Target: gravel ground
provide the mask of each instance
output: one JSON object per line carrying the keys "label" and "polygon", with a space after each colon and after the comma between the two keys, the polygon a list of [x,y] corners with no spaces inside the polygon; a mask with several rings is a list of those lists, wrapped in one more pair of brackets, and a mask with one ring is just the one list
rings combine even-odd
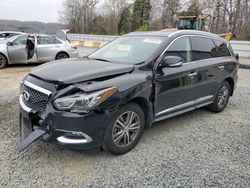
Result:
{"label": "gravel ground", "polygon": [[18,141],[18,100],[16,91],[4,96],[0,97],[0,187],[228,187],[249,187],[250,181],[250,70],[240,69],[239,75],[240,77],[237,89],[233,98],[231,98],[228,106],[224,112],[219,114],[214,114],[202,109],[198,110],[157,123],[152,127],[146,130],[140,142],[134,150],[122,156],[113,156],[104,152],[97,154],[88,154],[60,149],[50,143],[38,141],[21,153],[15,152],[15,146]]}

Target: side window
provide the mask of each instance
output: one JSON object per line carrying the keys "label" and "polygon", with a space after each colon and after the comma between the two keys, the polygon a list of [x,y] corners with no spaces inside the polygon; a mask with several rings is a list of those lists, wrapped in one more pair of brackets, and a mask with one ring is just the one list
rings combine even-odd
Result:
{"label": "side window", "polygon": [[231,55],[231,54],[228,48],[226,43],[218,40],[214,40],[216,46],[217,56],[218,57],[232,56]]}
{"label": "side window", "polygon": [[176,56],[180,57],[185,61],[183,62],[188,62],[192,61],[191,50],[190,38],[188,37],[182,37],[173,42],[165,53],[164,56]]}
{"label": "side window", "polygon": [[7,38],[9,35],[9,33],[2,33],[1,35],[0,33],[0,38]]}
{"label": "side window", "polygon": [[192,48],[193,52],[193,56],[195,60],[201,60],[206,59],[213,58],[217,56],[216,53],[216,48],[214,42],[213,43],[212,39],[201,37],[191,37]]}
{"label": "side window", "polygon": [[26,45],[27,43],[28,36],[26,35],[22,35],[24,36],[21,36],[14,40],[12,43],[14,46],[21,45]]}
{"label": "side window", "polygon": [[48,36],[39,36],[37,39],[38,44],[41,45],[51,44],[55,44],[55,42],[54,37]]}
{"label": "side window", "polygon": [[62,44],[61,41],[57,40],[59,39],[54,38],[54,43],[57,44]]}

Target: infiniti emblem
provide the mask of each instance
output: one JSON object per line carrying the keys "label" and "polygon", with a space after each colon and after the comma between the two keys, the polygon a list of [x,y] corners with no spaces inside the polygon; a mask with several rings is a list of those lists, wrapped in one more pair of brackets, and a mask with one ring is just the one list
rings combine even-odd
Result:
{"label": "infiniti emblem", "polygon": [[26,91],[25,91],[21,94],[23,95],[23,99],[26,101],[29,101],[30,99],[30,94]]}

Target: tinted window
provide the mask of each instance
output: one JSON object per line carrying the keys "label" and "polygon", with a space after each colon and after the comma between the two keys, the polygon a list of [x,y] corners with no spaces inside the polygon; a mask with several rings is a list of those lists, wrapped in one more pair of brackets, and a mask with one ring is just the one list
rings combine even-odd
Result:
{"label": "tinted window", "polygon": [[54,37],[48,36],[39,36],[38,39],[38,44],[42,45],[51,44],[55,44],[55,42]]}
{"label": "tinted window", "polygon": [[199,60],[212,58],[216,57],[216,48],[212,39],[210,39],[202,37],[191,37],[192,46],[193,52],[193,56],[195,60]]}
{"label": "tinted window", "polygon": [[11,43],[14,45],[26,45],[27,44],[27,40],[28,36],[26,35],[22,35],[24,36],[21,36],[16,39]]}
{"label": "tinted window", "polygon": [[191,53],[191,49],[190,38],[188,37],[182,37],[173,42],[165,53],[165,56],[177,56],[182,58],[184,62],[188,62],[192,61]]}
{"label": "tinted window", "polygon": [[221,41],[215,40],[214,41],[216,45],[217,57],[231,56],[231,54],[228,48],[226,43]]}

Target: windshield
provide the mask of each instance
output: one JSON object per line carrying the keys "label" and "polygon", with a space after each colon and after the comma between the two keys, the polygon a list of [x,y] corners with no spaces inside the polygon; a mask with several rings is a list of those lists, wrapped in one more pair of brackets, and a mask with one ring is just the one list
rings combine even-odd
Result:
{"label": "windshield", "polygon": [[166,38],[167,37],[147,36],[124,36],[126,37],[121,37],[113,41],[102,48],[98,50],[92,54],[87,57],[91,59],[96,59],[105,61],[122,63],[131,64],[138,64],[143,62],[149,58],[162,44]]}

